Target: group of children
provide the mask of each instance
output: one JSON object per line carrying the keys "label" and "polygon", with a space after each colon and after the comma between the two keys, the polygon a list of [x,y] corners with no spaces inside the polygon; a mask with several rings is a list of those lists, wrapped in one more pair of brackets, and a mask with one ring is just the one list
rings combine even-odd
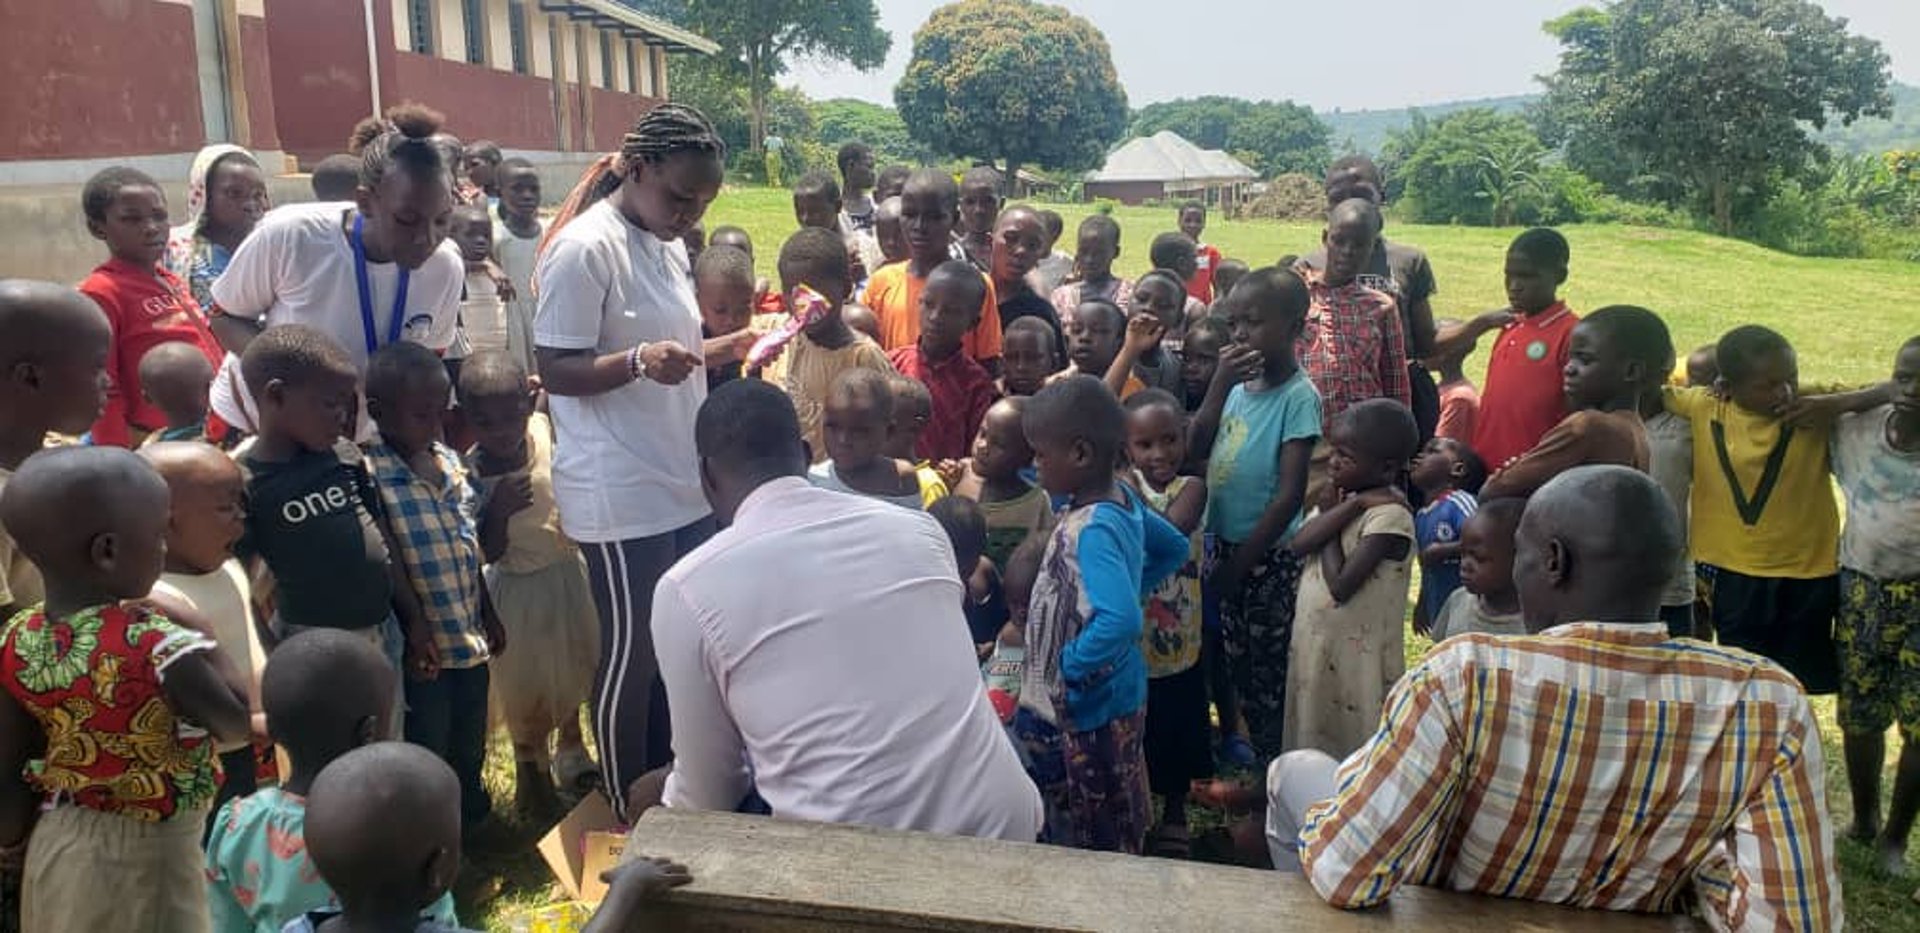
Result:
{"label": "group of children", "polygon": [[[1901,347],[1887,387],[1801,398],[1793,349],[1771,329],[1741,326],[1688,359],[1686,387],[1670,385],[1677,355],[1659,316],[1625,304],[1578,316],[1559,298],[1571,251],[1557,231],[1526,230],[1505,255],[1506,308],[1420,334],[1404,288],[1383,272],[1379,196],[1331,194],[1323,252],[1253,268],[1203,243],[1205,206],[1186,204],[1149,250],[1154,270],[1131,282],[1113,274],[1122,230],[1104,213],[1081,222],[1071,258],[1053,252],[1059,217],[1001,203],[997,173],[874,170],[871,151],[844,149],[842,179],[808,174],[793,189],[797,230],[778,250],[778,285],[755,278],[752,241],[737,227],[686,238],[713,383],[764,378],[792,398],[820,486],[930,512],[951,536],[982,679],[1047,806],[1045,842],[1185,856],[1189,799],[1217,804],[1216,757],[1245,767],[1297,747],[1343,756],[1365,744],[1404,665],[1407,614],[1434,638],[1525,633],[1514,577],[1514,534],[1527,497],[1567,468],[1606,462],[1650,472],[1690,520],[1691,560],[1674,568],[1666,621],[1675,637],[1708,636],[1776,658],[1815,692],[1839,690],[1859,833],[1898,863],[1920,799],[1920,749],[1903,751],[1892,811],[1881,821],[1877,785],[1887,726],[1920,727],[1920,675],[1913,663],[1920,529],[1920,337]],[[449,232],[466,265],[460,337],[444,356],[402,339],[373,351],[363,376],[328,334],[291,323],[262,330],[237,357],[253,416],[245,438],[207,413],[222,348],[209,333],[188,279],[167,270],[165,194],[149,177],[113,168],[86,186],[83,214],[112,257],[79,292],[41,283],[0,282],[0,570],[0,688],[0,870],[24,870],[27,928],[106,929],[127,902],[87,896],[96,859],[128,864],[140,909],[223,930],[308,929],[337,908],[375,923],[429,914],[447,925],[460,836],[489,813],[480,773],[492,710],[512,734],[521,806],[545,812],[590,770],[578,719],[597,653],[591,595],[578,552],[561,531],[550,484],[555,441],[534,375],[531,281],[542,227],[539,172],[485,144],[470,147],[466,193]],[[210,275],[265,207],[249,163],[222,152],[194,170],[205,210],[188,226],[187,275]],[[685,872],[643,861],[615,880],[614,913]],[[1482,390],[1465,379],[1462,360],[1495,333]],[[1429,367],[1441,377],[1430,421],[1413,387]],[[47,449],[47,436],[90,434],[93,445]],[[376,432],[353,444],[362,399]],[[1849,500],[1843,531],[1829,477]]]}

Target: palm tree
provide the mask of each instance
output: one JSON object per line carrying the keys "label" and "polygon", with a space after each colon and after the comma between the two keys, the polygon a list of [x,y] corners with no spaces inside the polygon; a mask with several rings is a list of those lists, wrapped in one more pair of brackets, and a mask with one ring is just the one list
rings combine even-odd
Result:
{"label": "palm tree", "polygon": [[1487,147],[1477,158],[1481,188],[1475,196],[1490,202],[1493,226],[1507,226],[1513,224],[1513,214],[1519,199],[1527,194],[1540,192],[1541,182],[1539,174],[1542,152],[1537,145],[1529,146],[1517,141],[1503,148]]}

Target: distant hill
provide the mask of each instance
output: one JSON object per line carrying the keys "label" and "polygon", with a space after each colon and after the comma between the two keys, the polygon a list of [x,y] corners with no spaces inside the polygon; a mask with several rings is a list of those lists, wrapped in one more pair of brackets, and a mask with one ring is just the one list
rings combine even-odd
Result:
{"label": "distant hill", "polygon": [[[1500,112],[1521,112],[1540,95],[1514,95],[1473,100],[1454,101],[1403,109],[1319,112],[1318,116],[1332,129],[1332,145],[1335,152],[1360,151],[1377,155],[1392,132],[1405,128],[1411,122],[1410,111],[1416,109],[1432,119],[1467,108],[1488,108]],[[1877,153],[1893,149],[1920,149],[1920,87],[1893,84],[1894,114],[1891,119],[1873,118],[1858,120],[1849,128],[1833,123],[1815,136],[1838,153]]]}

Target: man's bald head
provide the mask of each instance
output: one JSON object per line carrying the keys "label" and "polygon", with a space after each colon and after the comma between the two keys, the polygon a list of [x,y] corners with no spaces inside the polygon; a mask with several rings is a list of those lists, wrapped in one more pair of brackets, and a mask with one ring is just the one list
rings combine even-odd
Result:
{"label": "man's bald head", "polygon": [[804,476],[810,461],[792,401],[784,392],[763,380],[745,379],[725,383],[710,394],[696,415],[695,441],[706,493],[720,520],[727,521],[740,501],[765,482],[785,476]]}
{"label": "man's bald head", "polygon": [[1585,466],[1568,470],[1545,485],[1530,499],[1516,535],[1515,579],[1528,627],[1532,632],[1573,621],[1648,622],[1657,621],[1661,595],[1684,544],[1676,511],[1664,491],[1645,474],[1622,466]]}

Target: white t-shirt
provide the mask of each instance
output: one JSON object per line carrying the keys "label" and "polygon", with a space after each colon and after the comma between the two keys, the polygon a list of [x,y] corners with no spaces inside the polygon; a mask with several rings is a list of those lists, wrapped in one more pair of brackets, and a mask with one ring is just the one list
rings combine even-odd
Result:
{"label": "white t-shirt", "polygon": [[[212,284],[212,294],[222,313],[237,318],[261,320],[268,326],[296,323],[316,328],[332,336],[363,374],[368,361],[353,251],[341,224],[345,207],[338,202],[283,207],[270,213],[234,253],[226,271]],[[411,272],[401,337],[442,352],[453,342],[466,268],[456,245],[448,240],[419,268]],[[213,410],[227,423],[251,427],[251,400],[240,374],[237,356],[229,354],[212,389]],[[377,341],[386,343],[401,271],[394,263],[367,263],[368,277]]]}
{"label": "white t-shirt", "polygon": [[[704,373],[696,372],[675,387],[641,379],[592,397],[550,396],[549,405],[557,436],[552,481],[564,531],[574,541],[602,543],[656,536],[686,526],[710,514],[700,483],[694,441],[695,419],[708,391]],[[670,340],[698,353],[703,339],[688,257],[681,241],[666,242],[627,221],[607,200],[584,210],[553,239],[537,268],[538,302],[535,324],[535,346],[561,350],[590,350],[599,355],[624,351],[642,343]]]}
{"label": "white t-shirt", "polygon": [[[238,560],[230,559],[213,571],[205,574],[164,572],[153,586],[153,590],[186,602],[207,618],[213,629],[213,638],[235,667],[249,679],[249,708],[259,711],[259,681],[267,659],[255,627],[250,585]],[[244,741],[223,749],[223,752],[246,746]]]}
{"label": "white t-shirt", "polygon": [[1897,450],[1887,441],[1886,431],[1894,409],[1886,404],[1867,412],[1841,417],[1831,440],[1833,470],[1846,499],[1846,523],[1840,542],[1840,565],[1887,582],[1920,580],[1920,453]]}

